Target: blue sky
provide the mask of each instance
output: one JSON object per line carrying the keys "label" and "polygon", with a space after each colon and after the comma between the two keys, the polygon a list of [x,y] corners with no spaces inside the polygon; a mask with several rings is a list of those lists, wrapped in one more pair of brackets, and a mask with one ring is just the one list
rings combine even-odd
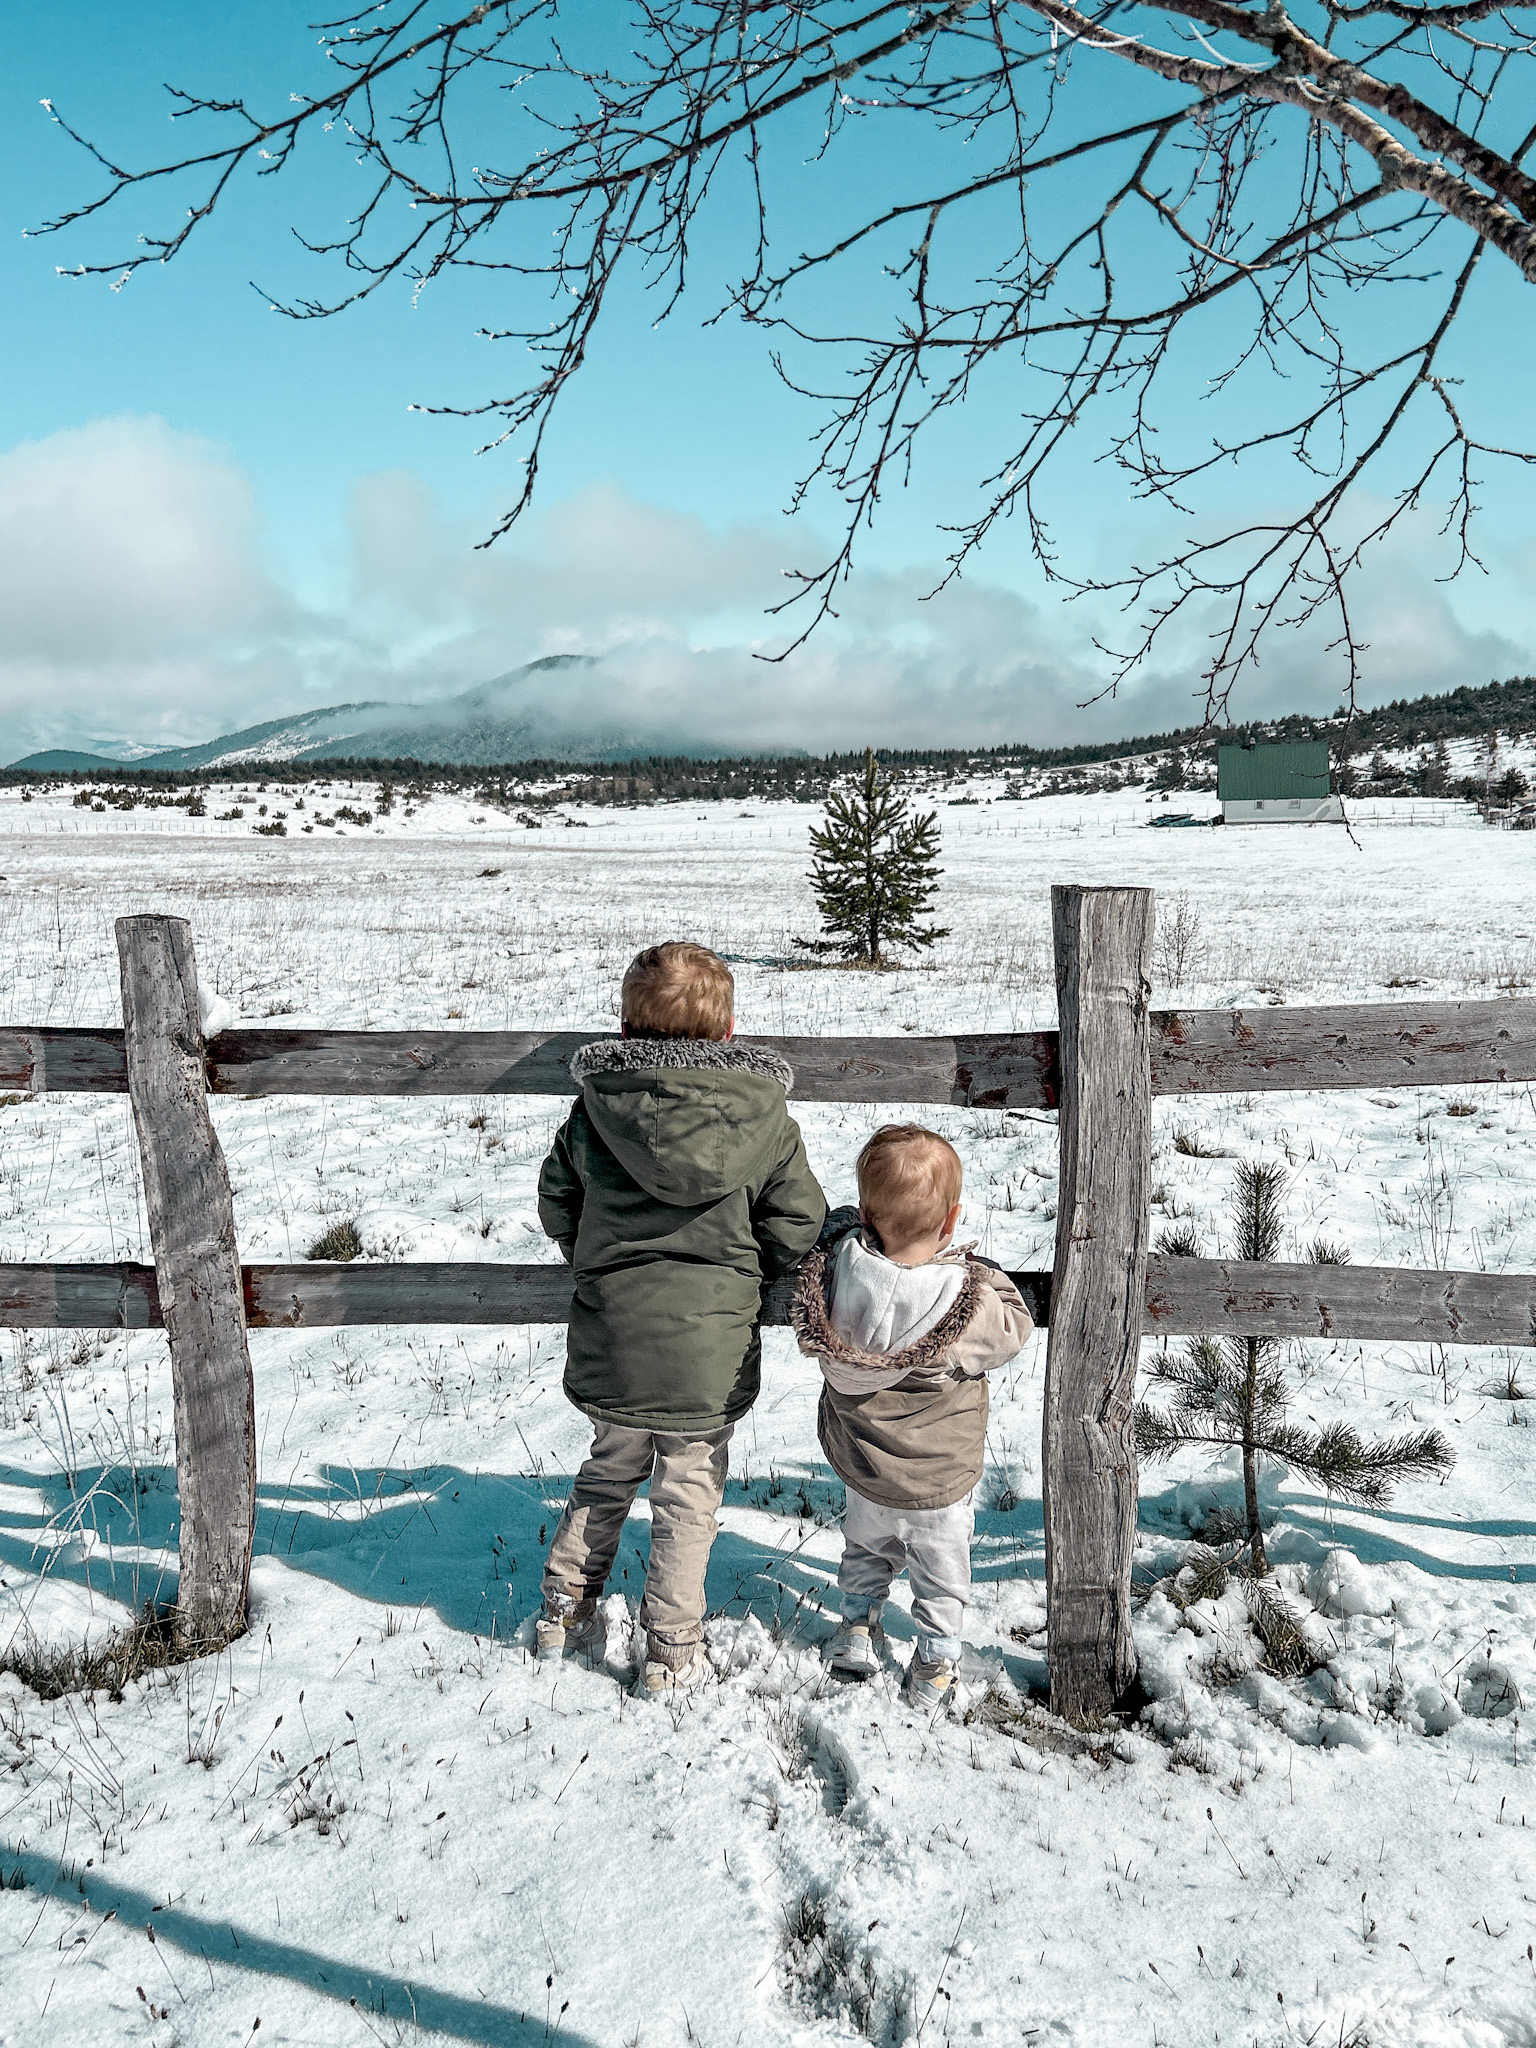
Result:
{"label": "blue sky", "polygon": [[[783,638],[763,609],[783,592],[785,566],[816,561],[837,508],[816,501],[793,529],[782,516],[818,414],[774,376],[763,336],[732,321],[704,324],[733,265],[728,213],[701,243],[701,287],[662,328],[638,286],[625,288],[552,434],[536,517],[488,557],[472,550],[513,487],[506,456],[476,457],[474,424],[411,412],[412,402],[472,402],[511,383],[510,366],[474,330],[509,317],[503,285],[456,281],[412,304],[403,286],[340,320],[297,325],[272,313],[249,282],[315,286],[289,235],[293,222],[332,224],[347,164],[336,154],[233,191],[211,228],[172,265],[137,275],[124,290],[58,278],[55,265],[122,249],[136,227],[165,218],[155,201],[68,240],[15,238],[93,187],[91,169],[37,103],[48,95],[71,121],[134,161],[176,146],[162,83],[242,89],[269,108],[322,75],[303,7],[286,0],[235,0],[214,10],[182,0],[10,0],[4,12],[0,181],[12,253],[0,319],[0,757],[85,736],[194,739],[294,708],[354,697],[422,697],[468,687],[547,650],[604,652],[715,700],[740,693],[745,730],[807,743],[1047,739],[1182,721],[1191,712],[1195,659],[1177,648],[1116,705],[1080,711],[1102,673],[1089,616],[1047,590],[1017,524],[1001,529],[960,590],[922,605],[945,547],[934,525],[960,516],[1018,405],[1009,370],[929,446],[911,488],[888,499],[837,627],[787,670],[750,660]],[[1530,474],[1493,483],[1487,576],[1443,590],[1433,584],[1432,515],[1421,520],[1363,586],[1375,697],[1483,681],[1536,663],[1536,521]],[[786,156],[786,241],[937,158],[936,147],[875,123],[827,179]],[[1065,545],[1085,565],[1120,563],[1158,535],[1086,446],[1055,504]],[[1505,383],[1507,432],[1533,421],[1527,287],[1492,276],[1471,325],[1463,369]],[[1248,705],[1330,706],[1339,689],[1319,646],[1298,638],[1249,689]],[[1227,500],[1287,485],[1274,473],[1225,479]]]}

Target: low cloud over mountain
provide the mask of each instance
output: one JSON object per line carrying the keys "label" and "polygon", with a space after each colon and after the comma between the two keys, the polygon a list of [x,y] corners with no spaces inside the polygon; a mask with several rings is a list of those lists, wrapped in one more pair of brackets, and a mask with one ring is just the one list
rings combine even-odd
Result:
{"label": "low cloud over mountain", "polygon": [[[508,752],[595,756],[657,751],[732,752],[860,745],[1042,743],[1183,725],[1196,713],[1200,639],[1192,636],[1182,672],[1156,674],[1096,705],[1105,672],[1091,640],[1117,623],[1077,609],[1050,610],[981,575],[923,599],[939,578],[935,564],[860,569],[838,593],[838,614],[785,662],[772,661],[799,623],[766,615],[791,590],[785,572],[819,563],[823,544],[783,521],[714,531],[698,519],[601,486],[550,508],[493,550],[476,550],[481,522],[445,516],[417,477],[397,473],[364,479],[354,490],[343,573],[322,602],[306,600],[265,549],[253,484],[223,450],[153,418],[100,421],[0,455],[0,760],[55,746],[125,757],[172,746],[208,760],[208,743],[248,729],[293,731],[306,752],[356,735],[358,751],[507,759]],[[1437,690],[1530,666],[1532,652],[1499,632],[1469,630],[1418,564],[1410,538],[1357,586],[1357,619],[1372,642],[1371,699]],[[1329,709],[1340,689],[1318,634],[1280,641],[1240,710]],[[556,667],[529,667],[555,654],[585,657]]]}

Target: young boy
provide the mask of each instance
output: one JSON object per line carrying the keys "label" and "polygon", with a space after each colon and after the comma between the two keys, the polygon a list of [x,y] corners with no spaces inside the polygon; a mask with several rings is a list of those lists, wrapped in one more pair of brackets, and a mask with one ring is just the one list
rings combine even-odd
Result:
{"label": "young boy", "polygon": [[988,1402],[985,1374],[1014,1358],[1034,1328],[1021,1296],[1007,1276],[988,1262],[949,1247],[961,1213],[962,1162],[944,1138],[918,1125],[877,1130],[857,1159],[860,1228],[805,1261],[792,1315],[802,1351],[819,1359],[824,1380],[817,1421],[821,1446],[846,1488],[845,1547],[838,1578],[843,1619],[827,1650],[830,1665],[849,1676],[866,1679],[879,1669],[880,1615],[894,1576],[906,1566],[919,1638],[906,1680],[908,1698],[923,1709],[945,1705],[958,1668],[964,1610],[969,1601],[973,1492],[983,1468]]}
{"label": "young boy", "polygon": [[689,1689],[712,1675],[702,1642],[705,1572],[726,1477],[731,1430],[759,1394],[759,1314],[762,1285],[795,1267],[818,1239],[826,1204],[786,1105],[793,1070],[769,1049],[732,1043],[735,985],[725,962],[703,946],[669,942],[640,952],[624,976],[621,1037],[581,1047],[570,1064],[581,1093],[540,1172],[539,1220],[576,1272],[563,1389],[596,1424],[592,1451],[580,1469],[548,1552],[537,1641],[541,1659],[577,1650],[596,1663],[603,1654],[602,1595],[637,1488],[650,1481],[651,1541],[640,1620],[647,1637],[639,1690],[658,1696]]}

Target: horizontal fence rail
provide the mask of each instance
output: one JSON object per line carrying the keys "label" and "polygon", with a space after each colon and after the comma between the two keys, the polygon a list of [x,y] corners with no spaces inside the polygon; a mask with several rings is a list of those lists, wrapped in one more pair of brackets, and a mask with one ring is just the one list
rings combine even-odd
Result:
{"label": "horizontal fence rail", "polygon": [[[1303,1264],[1258,1264],[1153,1256],[1148,1262],[1144,1334],[1176,1336],[1200,1334],[1508,1346],[1536,1345],[1536,1276]],[[388,1265],[308,1263],[241,1267],[248,1327],[293,1330],[351,1325],[457,1324],[484,1325],[562,1324],[570,1315],[573,1282],[564,1265],[421,1262]],[[144,1330],[163,1326],[153,1266],[127,1263],[92,1265],[0,1265],[0,1326]],[[1040,1270],[1012,1273],[1039,1325],[1049,1324],[1051,1274]],[[765,1291],[764,1325],[786,1325],[793,1282],[783,1280]]]}
{"label": "horizontal fence rail", "polygon": [[[1536,1081],[1536,1002],[1518,999],[1206,1011],[1150,1010],[1153,918],[1149,891],[1068,887],[1051,890],[1058,1030],[920,1037],[758,1038],[795,1068],[795,1100],[1057,1112],[1062,1162],[1053,1271],[1013,1274],[1038,1324],[1049,1325],[1041,1464],[1053,1709],[1089,1724],[1134,1696],[1130,1582],[1138,1477],[1128,1418],[1141,1337],[1201,1335],[1472,1345],[1536,1346],[1536,1275],[1148,1257],[1149,1097],[1326,1089],[1445,1090]],[[236,1029],[202,1040],[191,927],[178,918],[137,915],[116,921],[126,1029],[0,1026],[0,1093],[129,1093],[138,1133],[156,1264],[0,1264],[0,1327],[168,1331],[181,1517],[177,1611],[192,1643],[225,1639],[244,1627],[256,1484],[254,1383],[246,1329],[298,1332],[347,1325],[562,1325],[572,1314],[573,1275],[560,1263],[238,1264],[228,1178],[205,1096],[572,1096],[571,1058],[594,1032]],[[793,1281],[765,1290],[762,1321],[787,1323]]]}
{"label": "horizontal fence rail", "polygon": [[[1491,1001],[1198,1011],[1161,1010],[1151,1016],[1151,1081],[1153,1094],[1450,1086],[1536,1081],[1536,1001],[1511,998]],[[207,1042],[206,1065],[211,1092],[226,1095],[572,1095],[569,1058],[596,1033],[234,1029]],[[1059,1102],[1058,1033],[1039,1032],[941,1037],[763,1038],[750,1041],[780,1052],[795,1068],[797,1100],[932,1103],[999,1108],[1053,1108]],[[125,1092],[128,1079],[121,1029],[0,1027],[0,1090]]]}

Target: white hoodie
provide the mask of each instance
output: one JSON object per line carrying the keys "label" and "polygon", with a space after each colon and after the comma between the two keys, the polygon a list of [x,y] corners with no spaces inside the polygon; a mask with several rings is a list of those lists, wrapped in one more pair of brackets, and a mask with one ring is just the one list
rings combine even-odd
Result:
{"label": "white hoodie", "polygon": [[[952,1249],[917,1267],[899,1264],[871,1245],[865,1232],[854,1230],[842,1238],[832,1256],[828,1308],[829,1320],[839,1335],[863,1354],[900,1354],[933,1328],[954,1304],[966,1285],[967,1266],[964,1252]],[[911,1362],[899,1362],[884,1371],[869,1365],[849,1366],[823,1357],[822,1369],[829,1381],[845,1393],[863,1393],[895,1385],[912,1371]]]}

